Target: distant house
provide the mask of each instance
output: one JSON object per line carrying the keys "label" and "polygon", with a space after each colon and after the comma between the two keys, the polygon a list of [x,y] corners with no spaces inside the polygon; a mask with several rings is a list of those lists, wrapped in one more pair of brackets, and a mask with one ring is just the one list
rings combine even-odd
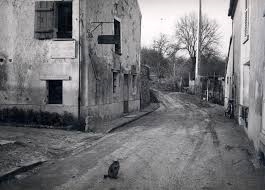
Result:
{"label": "distant house", "polygon": [[0,7],[0,85],[0,108],[9,107],[14,107],[60,113],[69,112],[77,116],[85,117],[89,115],[104,119],[117,117],[125,113],[140,109],[139,77],[140,67],[141,14],[137,0],[61,0],[51,1],[19,0],[13,1],[1,0]]}
{"label": "distant house", "polygon": [[256,150],[259,151],[265,152],[265,121],[264,98],[263,93],[265,88],[264,73],[265,53],[264,55],[265,45],[265,38],[264,34],[265,30],[265,21],[264,8],[265,0],[252,1],[250,0],[230,0],[229,16],[232,18],[233,24],[233,33],[231,39],[229,53],[229,57],[226,76],[226,97],[235,100],[235,115],[238,122],[245,130],[249,137],[254,143]]}

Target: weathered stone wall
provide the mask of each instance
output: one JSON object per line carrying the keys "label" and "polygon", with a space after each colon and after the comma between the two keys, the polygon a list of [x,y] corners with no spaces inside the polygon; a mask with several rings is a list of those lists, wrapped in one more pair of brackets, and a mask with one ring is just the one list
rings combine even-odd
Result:
{"label": "weathered stone wall", "polygon": [[141,91],[140,89],[141,95],[141,108],[143,108],[147,107],[150,103],[150,68],[144,65],[141,65]]}
{"label": "weathered stone wall", "polygon": [[[37,110],[61,112],[66,111],[77,114],[79,77],[78,72],[78,48],[75,50],[77,51],[75,59],[51,59],[51,51],[55,51],[51,47],[52,40],[40,40],[34,39],[35,5],[35,0],[1,0],[0,5],[0,23],[1,27],[0,38],[0,54],[4,54],[6,56],[7,60],[1,67],[2,74],[7,75],[5,80],[0,83],[5,83],[0,90],[0,103],[1,107],[14,107],[33,108]],[[63,105],[47,105],[47,96],[46,81],[41,79],[44,75],[47,78],[57,78],[61,76],[69,76],[70,80],[63,82]],[[78,45],[79,35],[79,16],[78,0],[73,0],[73,39],[77,41]]]}
{"label": "weathered stone wall", "polygon": [[[0,85],[0,107],[19,107],[52,112],[60,112],[67,111],[77,115],[78,111],[79,77],[81,80],[80,96],[82,116],[93,115],[102,118],[110,118],[119,116],[123,114],[124,108],[124,74],[128,74],[129,92],[128,103],[129,101],[129,111],[139,110],[140,106],[140,84],[139,80],[140,64],[141,17],[139,6],[137,0],[111,0],[107,1],[103,0],[73,0],[73,33],[72,37],[76,42],[75,50],[76,54],[75,58],[52,59],[50,54],[55,51],[52,47],[53,40],[38,40],[34,38],[35,0],[1,0],[0,5],[0,24],[2,27],[0,33],[0,55],[6,57],[5,62],[0,63],[1,80]],[[122,55],[115,54],[114,45],[99,45],[97,42],[98,35],[113,35],[114,31],[113,18],[118,18],[121,22],[122,44]],[[46,81],[50,78],[59,78],[63,78],[63,105],[51,105],[47,104],[47,86]],[[113,94],[112,83],[113,71],[117,69],[120,64],[121,68],[118,72],[118,81],[117,92]],[[132,88],[133,84],[133,75],[137,75],[135,84],[136,88]],[[132,73],[132,65],[136,65],[136,72]],[[81,73],[79,74],[79,53],[80,56]],[[79,52],[79,35],[81,43],[81,52]],[[99,23],[94,22],[105,22],[95,30]],[[79,33],[79,16],[81,17],[80,26],[81,30]],[[93,36],[88,34],[94,29]],[[81,4],[79,14],[79,3]]]}
{"label": "weathered stone wall", "polygon": [[[107,1],[103,0],[89,0],[87,1],[82,1],[82,14],[83,18],[82,35],[83,46],[82,51],[82,107],[82,115],[93,115],[105,119],[120,116],[124,111],[123,102],[125,98],[124,89],[124,74],[128,74],[129,88],[129,111],[139,110],[140,106],[140,75],[140,66],[141,14],[137,0],[111,0]],[[117,18],[121,24],[121,34],[122,38],[121,43],[122,50],[121,55],[115,54],[115,45],[102,45],[97,42],[98,35],[114,35],[114,18]],[[113,71],[116,71],[118,75],[118,82],[116,93],[113,93]],[[133,74],[136,74],[136,91],[133,87]],[[132,65],[136,66],[136,73],[132,73]],[[93,31],[92,34],[89,35],[89,31]],[[102,25],[98,25],[102,22]]]}

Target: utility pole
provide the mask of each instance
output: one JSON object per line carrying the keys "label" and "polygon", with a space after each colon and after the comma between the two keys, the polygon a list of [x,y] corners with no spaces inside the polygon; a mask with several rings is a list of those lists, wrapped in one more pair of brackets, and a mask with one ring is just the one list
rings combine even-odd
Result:
{"label": "utility pole", "polygon": [[200,79],[200,72],[201,56],[201,51],[202,35],[202,5],[201,0],[199,0],[199,6],[198,21],[198,25],[197,40],[198,38],[197,43],[197,50],[196,61],[195,76],[195,80],[198,85],[200,83],[198,83]]}

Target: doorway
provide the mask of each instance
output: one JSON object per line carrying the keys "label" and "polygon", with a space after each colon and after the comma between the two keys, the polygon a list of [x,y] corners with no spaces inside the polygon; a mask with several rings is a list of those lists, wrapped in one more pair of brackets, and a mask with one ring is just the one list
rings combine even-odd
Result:
{"label": "doorway", "polygon": [[129,76],[128,74],[124,74],[124,83],[123,87],[124,85],[123,90],[124,88],[123,92],[124,98],[123,109],[124,107],[123,111],[125,114],[129,113]]}

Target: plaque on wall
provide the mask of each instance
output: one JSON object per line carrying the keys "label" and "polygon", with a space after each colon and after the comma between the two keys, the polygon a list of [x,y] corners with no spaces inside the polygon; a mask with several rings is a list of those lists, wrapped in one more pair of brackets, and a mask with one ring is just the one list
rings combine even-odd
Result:
{"label": "plaque on wall", "polygon": [[50,49],[50,54],[52,59],[72,59],[76,58],[76,41],[74,40],[55,40],[51,42]]}

